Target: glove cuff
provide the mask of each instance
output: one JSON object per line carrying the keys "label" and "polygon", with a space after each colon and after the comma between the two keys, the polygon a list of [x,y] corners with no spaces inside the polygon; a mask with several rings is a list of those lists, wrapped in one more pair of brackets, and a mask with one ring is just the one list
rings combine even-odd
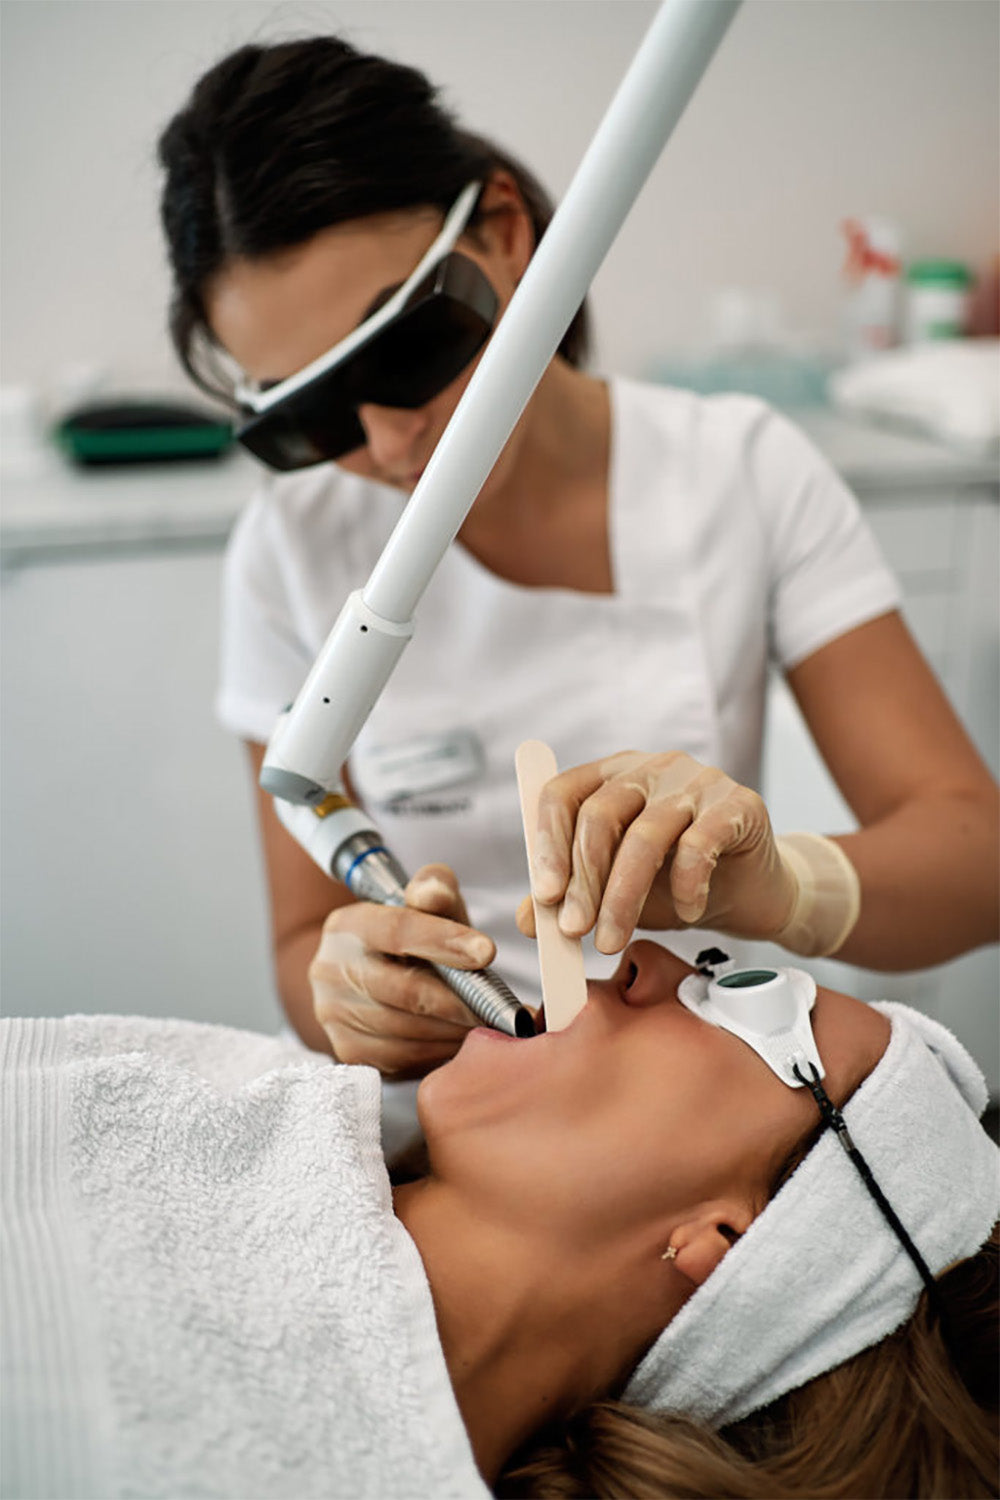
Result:
{"label": "glove cuff", "polygon": [[792,952],[809,958],[835,954],[847,939],[859,916],[861,902],[860,881],[854,866],[841,847],[829,838],[814,833],[793,833],[776,838],[776,846],[783,865],[794,881],[797,893],[791,913],[774,940]]}

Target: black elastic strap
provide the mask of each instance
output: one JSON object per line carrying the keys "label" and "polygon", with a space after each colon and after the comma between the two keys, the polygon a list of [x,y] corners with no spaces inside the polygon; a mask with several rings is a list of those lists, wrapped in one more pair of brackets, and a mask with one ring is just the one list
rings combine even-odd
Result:
{"label": "black elastic strap", "polygon": [[832,1129],[860,1175],[871,1196],[894,1232],[920,1275],[927,1289],[931,1306],[943,1326],[945,1319],[944,1309],[938,1286],[929,1268],[876,1181],[867,1162],[852,1140],[841,1112],[834,1104],[822,1086],[819,1075],[813,1063],[808,1063],[813,1079],[806,1078],[795,1063],[792,1070],[801,1083],[809,1089],[816,1102],[824,1122]]}

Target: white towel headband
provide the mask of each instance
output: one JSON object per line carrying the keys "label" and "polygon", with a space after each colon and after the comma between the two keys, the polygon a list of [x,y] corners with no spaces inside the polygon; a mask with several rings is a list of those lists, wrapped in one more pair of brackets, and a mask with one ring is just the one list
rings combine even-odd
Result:
{"label": "white towel headband", "polygon": [[[921,1278],[831,1130],[827,1130],[772,1200],[665,1329],[628,1382],[622,1399],[642,1407],[685,1413],[717,1429],[736,1421],[892,1334],[911,1315],[922,1289]],[[978,1122],[988,1100],[983,1074],[949,1030],[907,1006],[886,1002],[874,1006],[891,1020],[891,1036],[885,1054],[842,1111],[851,1135],[933,1274],[981,1248],[1000,1214],[1000,1154]]]}

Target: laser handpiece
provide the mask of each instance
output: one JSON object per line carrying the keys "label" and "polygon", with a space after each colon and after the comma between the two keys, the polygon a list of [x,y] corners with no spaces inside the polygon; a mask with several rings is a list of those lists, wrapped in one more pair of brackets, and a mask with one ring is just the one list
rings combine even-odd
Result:
{"label": "laser handpiece", "polygon": [[[275,798],[275,809],[281,822],[324,872],[345,885],[358,899],[400,907],[405,905],[404,890],[408,878],[365,814],[341,793],[330,793],[323,802],[311,807]],[[485,1025],[513,1036],[530,1037],[536,1033],[533,1016],[492,969],[464,970],[445,965],[431,964],[432,968],[461,1000]]]}

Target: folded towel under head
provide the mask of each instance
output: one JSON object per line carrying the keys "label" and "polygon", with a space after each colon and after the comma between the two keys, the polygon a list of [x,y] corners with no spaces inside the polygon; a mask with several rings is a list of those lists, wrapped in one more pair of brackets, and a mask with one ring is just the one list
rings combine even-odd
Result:
{"label": "folded towel under head", "polygon": [[[718,1429],[741,1418],[886,1338],[911,1316],[922,1288],[921,1277],[831,1129],[826,1131],[786,1183],[661,1334],[625,1388],[624,1399],[647,1408],[685,1413]],[[1000,1154],[978,1121],[987,1103],[986,1085],[974,1061],[947,1028],[903,1005],[886,1002],[875,1007],[891,1019],[891,1036],[885,1054],[842,1111],[850,1134],[931,1271],[937,1276],[955,1261],[972,1254],[985,1242],[1000,1213]]]}

